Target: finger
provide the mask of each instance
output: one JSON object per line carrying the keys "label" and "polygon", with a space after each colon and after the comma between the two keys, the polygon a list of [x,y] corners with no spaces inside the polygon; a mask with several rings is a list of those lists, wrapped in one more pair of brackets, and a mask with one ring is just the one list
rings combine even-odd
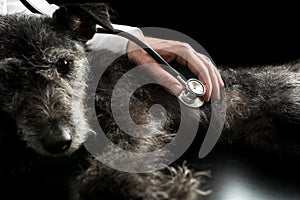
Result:
{"label": "finger", "polygon": [[200,54],[203,58],[207,60],[207,62],[211,63],[211,65],[215,71],[215,73],[217,76],[219,84],[221,87],[225,87],[225,85],[221,75],[219,71],[216,66],[212,63],[211,59],[206,56],[202,54]]}
{"label": "finger", "polygon": [[212,82],[213,87],[212,90],[213,96],[216,100],[220,100],[220,90],[219,81],[217,75],[219,73],[216,73],[215,67],[210,60],[208,60],[202,55],[204,54],[196,53],[199,58],[200,59],[204,62],[210,74],[210,75]]}
{"label": "finger", "polygon": [[210,97],[211,97],[212,91],[213,86],[211,76],[210,77],[211,72],[210,71],[208,71],[212,69],[206,65],[194,52],[195,51],[190,51],[186,53],[185,53],[183,57],[181,56],[177,56],[176,61],[182,65],[188,66],[192,73],[196,75],[199,80],[204,84],[206,91],[205,96],[204,94],[204,99],[206,102],[209,101]]}
{"label": "finger", "polygon": [[209,72],[209,76],[211,77],[212,85],[212,95],[215,99],[219,100],[220,98],[220,89],[217,77],[215,73],[214,66],[213,66],[206,60],[201,57],[201,53],[200,56],[197,52],[197,54],[199,58],[200,59],[204,62]]}
{"label": "finger", "polygon": [[127,53],[129,59],[131,60],[138,65],[143,66],[147,72],[149,72],[151,76],[156,82],[164,87],[167,91],[176,96],[180,94],[182,90],[182,86],[180,82],[174,77],[164,70],[160,65],[156,63],[154,59],[150,56],[142,49],[137,49],[131,51]]}
{"label": "finger", "polygon": [[225,84],[219,71],[216,67],[214,67],[215,73],[217,76],[220,87],[225,87]]}
{"label": "finger", "polygon": [[150,64],[148,64],[144,65],[146,70],[149,72],[151,77],[159,84],[164,87],[167,91],[176,96],[179,96],[183,88],[182,84],[174,77],[171,75],[166,71],[158,64],[154,63]]}

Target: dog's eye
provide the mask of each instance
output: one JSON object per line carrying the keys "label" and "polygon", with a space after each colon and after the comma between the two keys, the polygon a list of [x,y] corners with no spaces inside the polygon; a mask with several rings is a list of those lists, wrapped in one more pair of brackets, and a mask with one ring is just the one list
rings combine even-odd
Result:
{"label": "dog's eye", "polygon": [[58,60],[56,64],[56,69],[58,73],[62,75],[66,75],[68,73],[73,62],[70,60],[61,58],[61,59]]}

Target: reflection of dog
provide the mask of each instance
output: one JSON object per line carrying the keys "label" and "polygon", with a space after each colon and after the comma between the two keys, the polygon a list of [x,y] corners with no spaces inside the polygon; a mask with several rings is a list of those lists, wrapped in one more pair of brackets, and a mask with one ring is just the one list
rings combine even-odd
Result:
{"label": "reflection of dog", "polygon": [[[55,12],[54,18],[14,15],[0,17],[0,89],[0,107],[16,125],[16,130],[7,128],[1,135],[1,165],[0,172],[3,192],[8,191],[12,200],[21,194],[32,199],[98,199],[108,195],[113,199],[195,199],[197,194],[204,193],[198,188],[206,173],[193,173],[184,166],[164,172],[156,172],[141,174],[131,174],[112,169],[96,161],[86,150],[83,144],[91,131],[87,121],[87,110],[84,104],[89,68],[83,43],[94,33],[93,24],[85,20],[85,16],[68,14],[63,8]],[[260,149],[295,154],[299,152],[299,136],[297,132],[300,122],[300,100],[299,96],[300,76],[300,64],[285,66],[227,70],[221,71],[228,85],[227,92],[228,105],[227,118],[222,141],[233,143],[249,143]],[[132,65],[122,57],[110,66],[100,81],[96,97],[96,109],[100,123],[110,139],[125,149],[138,152],[149,152],[161,147],[172,140],[173,133],[178,127],[179,115],[177,99],[157,86],[146,86],[138,90],[132,98],[131,115],[138,124],[145,125],[152,132],[156,132],[155,137],[147,138],[131,137],[119,130],[110,111],[110,95],[114,85],[114,80],[118,80],[123,71]],[[147,108],[154,103],[161,103],[167,110],[167,122],[163,125],[158,122],[147,124],[148,116]],[[201,123],[203,130],[209,121],[209,106],[201,109]],[[101,13],[100,17],[106,22],[107,18]],[[157,102],[150,101],[148,97],[153,97]],[[123,156],[117,154],[104,156]],[[193,117],[193,111],[188,116]]]}

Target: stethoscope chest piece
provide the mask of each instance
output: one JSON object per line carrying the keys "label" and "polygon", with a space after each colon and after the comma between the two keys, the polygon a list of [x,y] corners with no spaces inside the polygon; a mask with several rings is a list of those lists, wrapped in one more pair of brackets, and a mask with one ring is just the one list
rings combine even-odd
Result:
{"label": "stethoscope chest piece", "polygon": [[205,94],[206,91],[204,86],[199,80],[192,78],[187,80],[186,85],[185,87],[181,93],[178,97],[181,102],[188,106],[193,108],[197,108],[201,107],[204,103],[203,98],[202,98]]}

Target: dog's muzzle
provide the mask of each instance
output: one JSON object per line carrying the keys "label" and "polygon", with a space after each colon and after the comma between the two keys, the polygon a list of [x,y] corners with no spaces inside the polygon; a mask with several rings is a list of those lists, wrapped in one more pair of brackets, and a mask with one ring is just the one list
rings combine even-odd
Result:
{"label": "dog's muzzle", "polygon": [[65,129],[57,133],[58,132],[46,134],[42,139],[42,144],[45,150],[49,152],[49,153],[56,154],[62,153],[66,151],[70,148],[72,142],[72,138],[71,133],[69,129]]}

